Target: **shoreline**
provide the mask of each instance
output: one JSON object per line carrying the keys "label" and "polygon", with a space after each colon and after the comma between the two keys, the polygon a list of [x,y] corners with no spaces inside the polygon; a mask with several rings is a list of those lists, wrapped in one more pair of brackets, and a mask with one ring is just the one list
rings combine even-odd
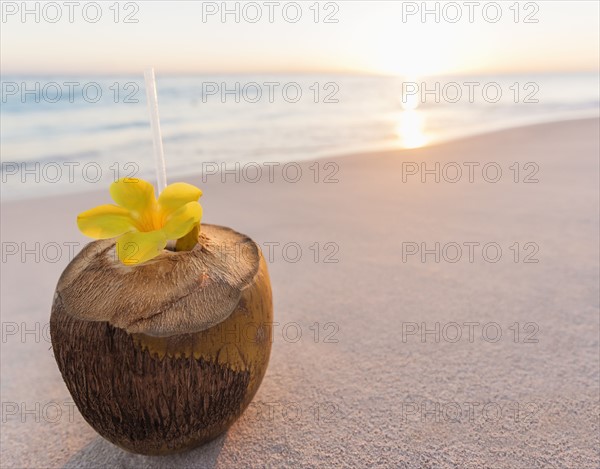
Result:
{"label": "shoreline", "polygon": [[[431,149],[456,142],[467,141],[501,133],[524,129],[550,125],[559,125],[565,123],[596,121],[600,122],[600,116],[593,117],[575,117],[571,119],[552,120],[545,122],[535,122],[522,125],[509,125],[505,127],[493,128],[463,135],[442,139],[420,147],[412,148],[391,148],[384,146],[380,149],[371,147],[367,149],[341,153],[334,153],[313,158],[302,159],[291,161],[285,161],[277,162],[281,165],[292,164],[298,164],[305,167],[316,162],[342,161],[347,158],[369,157],[373,155],[402,154],[427,149]],[[84,188],[84,184],[79,184],[75,190],[54,194],[50,193],[36,195],[32,197],[19,197],[0,200],[0,206],[15,204],[43,199],[61,199],[76,196],[83,196],[100,193],[101,189],[78,190]],[[171,180],[182,181],[198,181],[203,176],[200,171],[184,177],[174,176]],[[237,161],[235,162],[205,162],[209,164],[225,165],[226,170],[231,165],[244,165],[256,163],[251,161]],[[107,186],[111,181],[101,180],[96,185]],[[148,167],[152,165],[154,161],[148,160]],[[256,162],[260,165],[272,162]],[[210,176],[220,175],[221,171],[216,174]],[[152,177],[147,180],[152,181]]]}

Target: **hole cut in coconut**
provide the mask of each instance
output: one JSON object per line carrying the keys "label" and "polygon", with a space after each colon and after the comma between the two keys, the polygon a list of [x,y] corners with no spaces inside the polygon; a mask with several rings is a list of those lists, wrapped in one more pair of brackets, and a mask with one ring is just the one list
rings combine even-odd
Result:
{"label": "hole cut in coconut", "polygon": [[239,302],[243,290],[252,283],[258,271],[261,257],[259,247],[248,237],[229,228],[215,225],[202,225],[198,244],[190,251],[176,252],[165,250],[157,257],[140,265],[126,266],[119,261],[115,249],[115,240],[102,240],[89,243],[69,264],[59,279],[55,301],[61,302],[66,313],[74,318],[91,321],[105,321],[130,333],[139,333],[161,337],[202,331],[222,322],[231,314]]}

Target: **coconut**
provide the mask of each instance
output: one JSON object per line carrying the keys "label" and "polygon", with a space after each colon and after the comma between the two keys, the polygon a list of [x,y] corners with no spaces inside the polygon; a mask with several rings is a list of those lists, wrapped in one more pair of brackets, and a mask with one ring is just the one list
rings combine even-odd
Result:
{"label": "coconut", "polygon": [[53,351],[62,376],[82,416],[100,435],[124,449],[141,454],[165,454],[198,446],[220,435],[237,419],[252,400],[266,372],[271,348],[273,310],[270,282],[265,261],[259,248],[251,239],[226,227],[203,225],[198,244],[190,251],[175,252],[166,250],[156,258],[137,266],[124,266],[117,258],[114,239],[91,242],[68,265],[58,282],[51,313],[50,328]]}

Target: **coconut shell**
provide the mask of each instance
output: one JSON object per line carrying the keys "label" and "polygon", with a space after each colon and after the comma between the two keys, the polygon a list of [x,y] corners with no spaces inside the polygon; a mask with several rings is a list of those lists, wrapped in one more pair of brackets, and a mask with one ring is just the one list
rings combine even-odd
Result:
{"label": "coconut shell", "polygon": [[51,314],[50,329],[54,355],[65,382],[82,416],[103,437],[129,451],[144,454],[163,454],[191,448],[208,441],[225,431],[241,414],[251,401],[265,374],[271,349],[273,312],[271,289],[266,264],[258,246],[247,237],[227,228],[203,224],[201,243],[189,252],[166,252],[146,264],[129,267],[121,265],[114,255],[114,241],[98,241],[91,243],[69,264],[58,283]]}

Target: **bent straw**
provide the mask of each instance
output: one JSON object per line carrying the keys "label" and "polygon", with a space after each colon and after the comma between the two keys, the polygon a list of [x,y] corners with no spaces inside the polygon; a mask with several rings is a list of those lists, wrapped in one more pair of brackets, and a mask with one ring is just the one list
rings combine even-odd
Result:
{"label": "bent straw", "polygon": [[148,109],[150,117],[153,140],[157,180],[157,189],[159,194],[164,190],[167,184],[166,175],[166,167],[163,149],[158,109],[158,102],[156,88],[156,84],[154,68],[148,68],[144,72]]}

